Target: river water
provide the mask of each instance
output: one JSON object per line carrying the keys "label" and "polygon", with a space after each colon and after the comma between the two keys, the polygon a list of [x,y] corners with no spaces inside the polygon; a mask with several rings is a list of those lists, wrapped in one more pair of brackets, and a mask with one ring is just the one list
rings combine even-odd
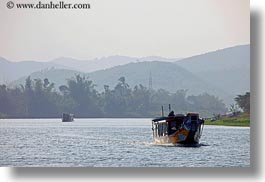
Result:
{"label": "river water", "polygon": [[250,167],[250,127],[205,126],[199,146],[190,147],[163,145],[154,145],[151,127],[151,119],[115,119],[75,119],[75,122],[64,123],[59,119],[4,119],[0,120],[0,166],[23,166],[27,167],[40,166],[77,167],[180,167],[229,167],[233,166],[240,167]]}

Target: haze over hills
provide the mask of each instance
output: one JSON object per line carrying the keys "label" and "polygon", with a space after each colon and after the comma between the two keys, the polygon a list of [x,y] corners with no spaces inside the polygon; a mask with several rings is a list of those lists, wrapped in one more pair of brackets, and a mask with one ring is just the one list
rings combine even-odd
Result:
{"label": "haze over hills", "polygon": [[[123,75],[126,79],[126,82],[132,87],[138,84],[141,84],[148,87],[150,75],[151,72],[153,89],[157,89],[162,88],[171,92],[174,92],[179,89],[187,89],[189,90],[188,94],[199,94],[206,92],[213,94],[223,99],[227,104],[232,102],[234,97],[239,94],[243,94],[250,89],[250,45],[244,45],[242,46],[237,46],[179,60],[156,57],[150,57],[138,59],[124,56],[115,56],[104,58],[92,61],[89,67],[87,61],[81,61],[75,62],[75,59],[63,58],[49,62],[49,64],[62,66],[60,69],[53,65],[53,69],[47,67],[41,71],[38,70],[31,74],[32,78],[48,78],[50,81],[55,83],[57,87],[63,84],[66,84],[66,80],[72,77],[76,74],[84,74],[90,78],[97,86],[97,90],[103,91],[103,85],[108,85],[113,88],[117,83],[119,78]],[[26,75],[13,82],[13,84],[24,83]],[[90,70],[91,72],[87,71],[79,71],[83,66],[83,70]],[[115,65],[120,65],[111,67],[111,62]],[[126,62],[127,64],[122,64]],[[92,72],[92,70],[97,70]]]}
{"label": "haze over hills", "polygon": [[192,73],[173,63],[163,62],[153,61],[155,62],[145,62],[133,63],[104,70],[94,72],[87,74],[92,81],[98,86],[99,90],[103,90],[103,85],[108,85],[112,87],[118,83],[118,79],[122,76],[126,77],[126,82],[132,87],[141,84],[147,87],[149,86],[149,82],[150,76],[152,79],[152,88],[156,90],[162,88],[166,90],[171,92],[175,92],[180,89],[187,89],[189,95],[192,94],[197,95],[206,92],[219,96],[227,102],[231,100],[231,95],[225,92],[221,89],[217,89],[203,80],[197,77]]}
{"label": "haze over hills", "polygon": [[47,62],[26,61],[20,62],[12,62],[7,60],[7,59],[0,57],[0,84],[2,83],[6,84],[11,82],[24,76],[29,75],[34,72],[37,71],[47,68],[53,68],[51,67],[58,68],[64,68],[66,67],[55,63]]}
{"label": "haze over hills", "polygon": [[229,90],[229,93],[233,95],[242,94],[245,92],[250,90],[250,45],[241,45],[212,52],[192,57],[188,58],[175,62],[176,64],[193,73],[194,75],[212,85],[218,88],[225,90]]}
{"label": "haze over hills", "polygon": [[[73,78],[76,74],[85,75],[85,73],[73,70],[62,69],[50,68],[46,68],[46,69],[32,73],[30,76],[33,79],[39,79],[43,80],[47,77],[49,81],[55,84],[55,87],[58,91],[58,87],[61,85],[65,85],[67,82],[67,80]],[[24,85],[25,83],[25,81],[28,76],[23,76],[23,77],[10,83],[9,86],[15,87],[16,85],[20,85],[20,84]]]}
{"label": "haze over hills", "polygon": [[6,59],[0,57],[0,83],[4,83],[6,84],[18,79],[29,75],[32,73],[46,69],[54,68],[61,69],[65,69],[78,71],[87,73],[90,72],[109,68],[120,65],[123,65],[134,62],[150,61],[154,61],[154,60],[158,61],[173,62],[180,59],[173,59],[158,57],[153,56],[140,58],[124,56],[112,56],[108,57],[104,57],[91,60],[79,60],[71,58],[62,57],[51,61],[45,62],[29,61],[13,62]]}
{"label": "haze over hills", "polygon": [[[198,78],[191,73],[173,63],[159,62],[142,62],[138,63],[132,63],[125,65],[119,66],[112,68],[91,73],[84,73],[71,70],[59,69],[48,69],[31,74],[32,79],[38,78],[42,79],[47,78],[52,82],[54,82],[57,88],[61,85],[67,84],[67,80],[75,76],[73,75],[79,74],[87,76],[96,84],[96,89],[103,92],[104,85],[108,85],[113,88],[118,82],[118,79],[122,76],[126,77],[126,82],[132,87],[141,84],[147,87],[149,82],[150,74],[151,72],[152,76],[153,89],[158,89],[162,88],[171,92],[174,92],[180,89],[188,89],[188,94],[192,94],[197,95],[206,92],[216,95],[223,99],[226,103],[230,103],[233,97],[219,89],[213,87],[202,80]],[[15,82],[13,85],[24,84],[26,77],[23,77]]]}
{"label": "haze over hills", "polygon": [[[163,88],[168,91],[172,92],[176,91],[176,88],[183,89],[187,88],[191,88],[191,84],[195,87],[199,86],[199,83],[203,85],[203,81],[198,79],[197,77],[193,76],[193,74],[178,66],[173,63],[163,62],[153,61],[155,62],[147,62],[131,63],[124,65],[104,70],[102,70],[90,73],[87,74],[91,80],[92,80],[97,84],[98,88],[102,90],[104,85],[108,85],[112,87],[116,85],[120,77],[123,76],[126,78],[126,82],[131,86],[133,86],[141,84],[148,87],[150,75],[151,73],[153,89],[158,89]],[[190,86],[186,85],[183,80],[190,82]]]}
{"label": "haze over hills", "polygon": [[115,56],[103,57],[90,60],[78,60],[70,58],[64,58],[64,57],[53,60],[52,63],[56,63],[72,69],[75,70],[85,72],[91,72],[105,69],[120,65],[124,65],[129,63],[142,62],[157,61],[170,62],[174,62],[180,59],[176,58],[172,59],[154,56],[145,57],[139,58],[135,57],[121,56],[117,55]]}
{"label": "haze over hills", "polygon": [[[216,89],[207,83],[197,77],[192,73],[173,63],[163,62],[153,61],[155,62],[147,62],[131,63],[124,65],[111,68],[104,70],[96,71],[91,73],[87,73],[70,70],[62,69],[48,69],[32,73],[31,76],[32,79],[40,78],[41,79],[48,78],[52,82],[54,82],[57,88],[61,85],[67,84],[67,79],[73,78],[77,74],[84,75],[90,78],[96,86],[96,90],[103,91],[104,89],[104,85],[108,85],[113,88],[118,82],[118,79],[122,76],[126,77],[126,81],[132,89],[136,85],[142,84],[146,87],[148,87],[150,76],[151,73],[152,81],[152,88],[156,90],[162,88],[166,90],[171,92],[175,92],[180,89],[188,89],[188,94],[193,94],[197,95],[206,92],[219,96],[226,101],[231,100],[231,96],[219,89]],[[26,77],[23,77],[15,82],[13,85],[24,84]]]}

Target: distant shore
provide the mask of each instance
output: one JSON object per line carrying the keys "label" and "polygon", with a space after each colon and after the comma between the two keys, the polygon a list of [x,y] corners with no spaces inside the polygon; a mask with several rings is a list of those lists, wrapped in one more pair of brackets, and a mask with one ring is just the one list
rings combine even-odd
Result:
{"label": "distant shore", "polygon": [[225,118],[216,119],[218,120],[215,121],[207,120],[205,121],[205,125],[212,125],[229,126],[237,126],[246,127],[250,127],[250,114],[243,114],[237,117]]}
{"label": "distant shore", "polygon": [[[250,127],[250,115],[248,114],[244,114],[237,117],[225,118],[221,118],[214,121],[208,120],[205,121],[205,125],[209,125],[224,126],[235,126],[246,127]],[[4,117],[0,115],[0,119],[61,119],[60,117],[56,117],[38,118],[18,118],[20,117],[14,118],[15,117],[10,118],[5,116]],[[91,119],[105,119],[103,118],[88,118]],[[82,118],[75,118],[78,119],[84,119]],[[116,118],[119,119],[125,119],[123,118]],[[143,118],[146,119],[152,119],[150,118]],[[134,118],[137,119],[142,119],[140,118]],[[113,117],[112,119],[114,119]]]}

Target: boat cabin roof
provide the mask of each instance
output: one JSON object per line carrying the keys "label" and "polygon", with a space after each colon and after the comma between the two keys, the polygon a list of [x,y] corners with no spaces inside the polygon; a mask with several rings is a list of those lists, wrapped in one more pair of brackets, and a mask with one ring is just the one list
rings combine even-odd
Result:
{"label": "boat cabin roof", "polygon": [[183,118],[186,116],[182,114],[179,114],[175,116],[163,117],[153,119],[152,121],[157,122],[165,121],[166,123],[166,120],[171,120],[177,118],[175,119],[179,118]]}
{"label": "boat cabin roof", "polygon": [[176,114],[175,116],[163,117],[156,118],[151,121],[157,122],[161,122],[160,123],[164,121],[165,123],[167,119],[168,120],[175,118],[182,118],[187,117],[193,115],[199,116],[199,114],[198,113],[194,113],[190,112],[191,113],[187,113],[186,117],[184,114]]}

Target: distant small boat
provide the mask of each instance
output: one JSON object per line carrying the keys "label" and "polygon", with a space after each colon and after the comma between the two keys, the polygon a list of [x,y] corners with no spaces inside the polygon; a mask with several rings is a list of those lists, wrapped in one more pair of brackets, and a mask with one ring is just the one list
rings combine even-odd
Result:
{"label": "distant small boat", "polygon": [[74,114],[67,113],[63,113],[62,116],[62,122],[73,122],[74,120]]}
{"label": "distant small boat", "polygon": [[179,114],[171,116],[157,118],[152,120],[152,127],[154,139],[155,144],[198,144],[199,142],[200,137],[201,137],[204,124],[204,120],[199,118],[199,114],[197,113],[188,113],[187,115]]}

